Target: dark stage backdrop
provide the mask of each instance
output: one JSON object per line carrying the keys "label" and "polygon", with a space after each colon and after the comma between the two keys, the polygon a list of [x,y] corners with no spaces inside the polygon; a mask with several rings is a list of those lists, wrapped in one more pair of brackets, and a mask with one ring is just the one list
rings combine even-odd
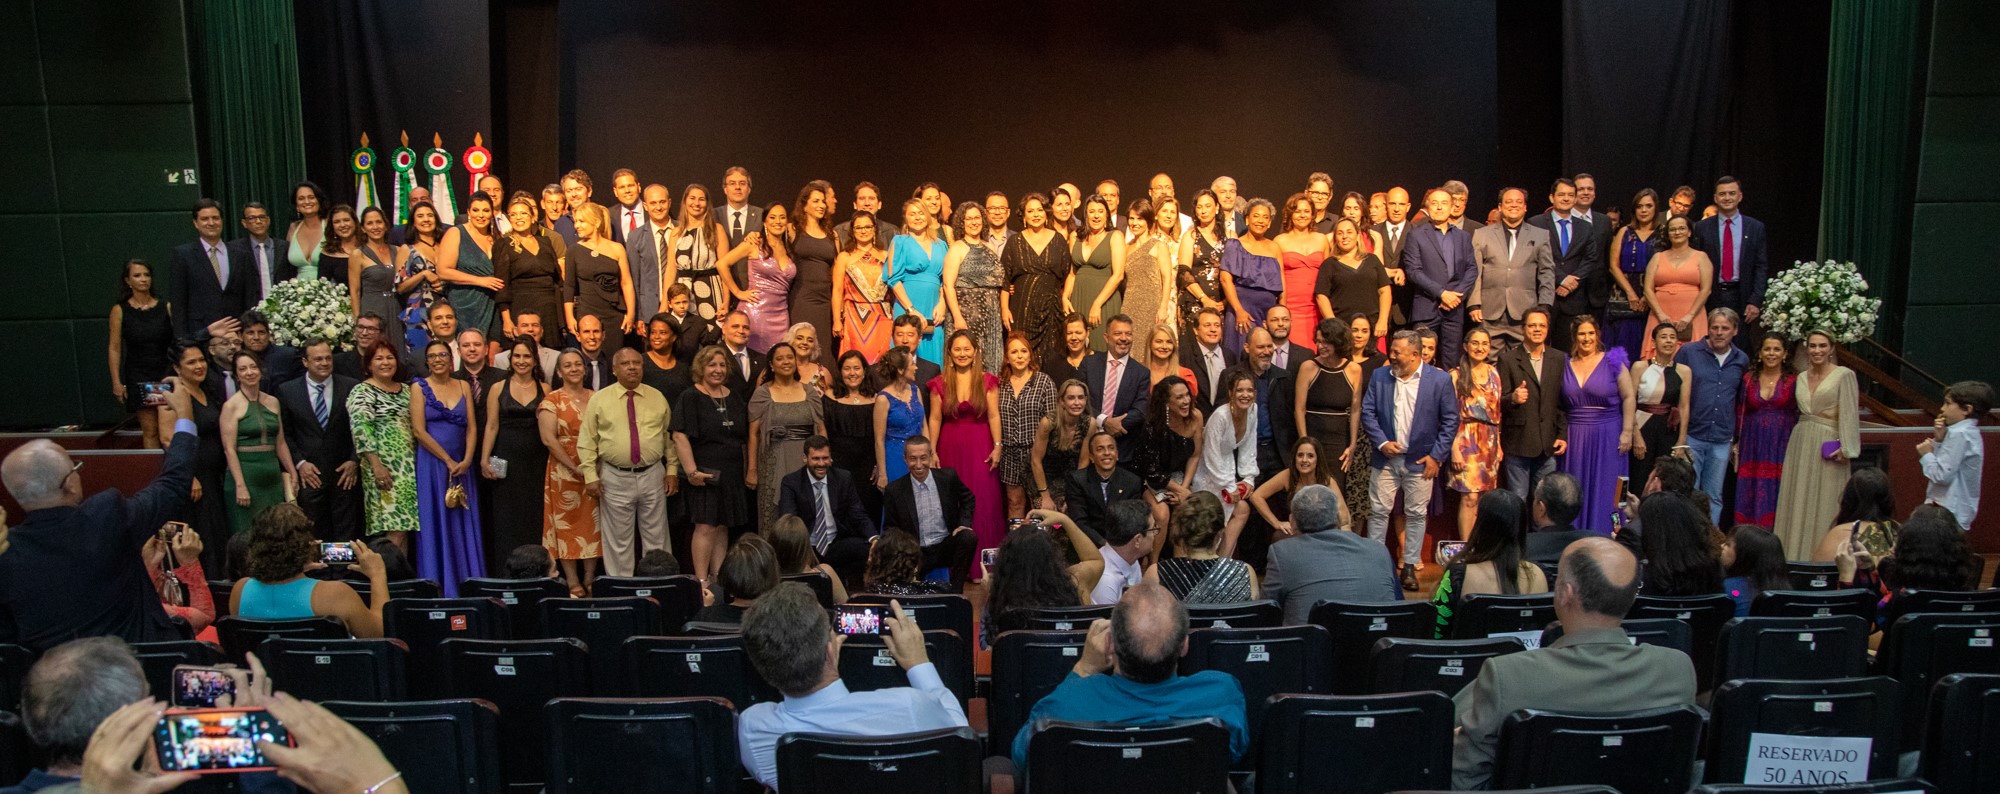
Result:
{"label": "dark stage backdrop", "polygon": [[1486,196],[1496,188],[1495,8],[1488,4],[1410,5],[1379,0],[1213,3],[1178,0],[1141,4],[1018,3],[981,5],[909,4],[822,3],[778,13],[773,5],[712,0],[641,5],[615,0],[564,0],[558,6],[564,58],[561,162],[590,170],[604,183],[614,167],[632,167],[645,179],[677,187],[696,180],[718,191],[723,167],[739,163],[753,172],[755,203],[789,202],[809,178],[832,180],[846,210],[853,183],[868,178],[897,200],[922,181],[937,181],[958,201],[998,189],[1014,196],[1073,180],[1087,193],[1098,179],[1116,178],[1129,202],[1156,170],[1170,173],[1184,202],[1218,173],[1237,177],[1243,195],[1282,200],[1314,169],[1330,172],[1339,190],[1433,185],[1455,176]]}

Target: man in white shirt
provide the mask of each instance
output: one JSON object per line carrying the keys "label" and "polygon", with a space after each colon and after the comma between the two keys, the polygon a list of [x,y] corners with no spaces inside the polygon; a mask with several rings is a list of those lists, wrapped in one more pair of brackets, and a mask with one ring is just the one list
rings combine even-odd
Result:
{"label": "man in white shirt", "polygon": [[894,601],[880,621],[887,649],[913,686],[851,693],[839,677],[838,661],[844,635],[831,631],[829,618],[812,591],[800,583],[786,582],[756,600],[744,613],[741,625],[746,651],[760,676],[784,695],[782,703],[759,703],[743,710],[737,724],[740,762],[760,784],[778,791],[777,744],[784,734],[804,732],[862,736],[876,736],[968,726],[967,718],[955,695],[944,684],[926,652],[920,626]]}
{"label": "man in white shirt", "polygon": [[1922,469],[1928,481],[1925,503],[1942,505],[1957,518],[1961,530],[1970,531],[1977,512],[1983,468],[1983,446],[1978,426],[1980,418],[1990,413],[1996,398],[1992,387],[1983,382],[1963,381],[1946,388],[1934,436],[1921,442],[1916,446]]}
{"label": "man in white shirt", "polygon": [[1191,370],[1196,378],[1194,403],[1204,416],[1213,411],[1215,405],[1225,401],[1217,399],[1224,370],[1237,365],[1241,352],[1224,348],[1221,344],[1222,332],[1221,314],[1215,309],[1204,307],[1197,314],[1193,344],[1183,347],[1181,354],[1181,365]]}
{"label": "man in white shirt", "polygon": [[1435,479],[1451,457],[1451,446],[1458,426],[1459,412],[1450,376],[1443,371],[1424,364],[1416,331],[1397,331],[1390,346],[1390,365],[1378,369],[1371,377],[1364,396],[1361,423],[1371,448],[1371,508],[1368,523],[1369,538],[1386,543],[1390,512],[1400,492],[1405,508],[1405,534],[1400,581],[1405,590],[1416,590],[1416,569],[1421,556],[1426,517]]}
{"label": "man in white shirt", "polygon": [[664,185],[652,184],[644,188],[642,194],[643,217],[625,236],[624,243],[633,284],[635,305],[638,317],[645,318],[666,310],[663,299],[665,250],[673,225],[671,193]]}
{"label": "man in white shirt", "polygon": [[1153,549],[1155,535],[1159,530],[1151,526],[1151,512],[1143,502],[1127,500],[1113,503],[1109,506],[1103,532],[1106,544],[1099,549],[1103,562],[1103,570],[1091,592],[1091,603],[1097,605],[1117,604],[1127,589],[1142,583],[1147,560]]}

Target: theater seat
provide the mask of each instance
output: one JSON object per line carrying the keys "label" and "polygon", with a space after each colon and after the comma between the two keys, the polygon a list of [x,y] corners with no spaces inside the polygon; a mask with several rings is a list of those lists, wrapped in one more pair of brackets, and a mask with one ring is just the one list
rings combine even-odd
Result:
{"label": "theater seat", "polygon": [[[1485,794],[1621,794],[1618,790],[1608,786],[1590,785],[1539,787],[1531,789],[1484,790]],[[1394,794],[1464,794],[1458,791],[1438,790],[1409,791],[1398,791]],[[1794,794],[1804,794],[1802,791]]]}
{"label": "theater seat", "polygon": [[1228,791],[1229,739],[1228,729],[1217,719],[1182,720],[1139,726],[1063,722],[1044,718],[1032,725],[1027,755],[1026,789],[1029,794],[1099,794],[1128,791],[1223,792]]}
{"label": "theater seat", "polygon": [[[386,583],[390,598],[442,598],[442,586],[435,580],[418,578],[392,581]],[[368,603],[371,594],[369,582],[364,578],[354,578],[355,574],[349,574],[348,578],[338,580],[352,587],[364,603]]]}
{"label": "theater seat", "polygon": [[548,735],[548,794],[591,794],[614,791],[623,794],[722,794],[735,791],[742,776],[735,736],[735,715],[727,702],[713,698],[639,699],[614,698],[556,698],[544,706]]}
{"label": "theater seat", "polygon": [[182,665],[207,666],[221,664],[224,657],[219,645],[195,640],[176,640],[159,642],[133,643],[131,647],[146,675],[152,696],[169,703],[173,689],[172,668]]}
{"label": "theater seat", "polygon": [[1451,697],[1475,678],[1486,659],[1527,649],[1525,643],[1517,637],[1497,637],[1483,639],[1441,640],[1386,638],[1378,640],[1370,656],[1368,678],[1375,694],[1421,691],[1439,691]]}
{"label": "theater seat", "polygon": [[[1330,641],[1324,629],[1311,625],[1262,628],[1201,628],[1187,633],[1187,650],[1180,658],[1180,672],[1184,675],[1206,670],[1220,671],[1234,677],[1242,688],[1251,735],[1254,742],[1267,700],[1278,693],[1319,694],[1329,692]],[[1245,758],[1245,765],[1255,759]]]}
{"label": "theater seat", "polygon": [[546,721],[541,707],[550,700],[559,697],[586,697],[590,691],[588,650],[579,640],[555,639],[497,641],[452,639],[442,642],[445,690],[454,698],[479,698],[500,708],[500,744],[502,751],[502,773],[510,786],[543,785],[546,774]]}
{"label": "theater seat", "polygon": [[776,702],[781,696],[765,682],[750,663],[740,634],[711,636],[655,637],[634,637],[627,639],[619,650],[628,694],[635,697],[666,698],[711,697],[723,699],[739,711],[759,702]]}
{"label": "theater seat", "polygon": [[1994,645],[2000,636],[2000,614],[1982,613],[1920,613],[1903,615],[1893,624],[1880,644],[1877,656],[1877,671],[1902,683],[1907,694],[1901,721],[1909,746],[1921,746],[1925,729],[1924,716],[1929,694],[1934,683],[1950,674],[2000,674],[2000,649]]}
{"label": "theater seat", "polygon": [[20,717],[15,712],[0,710],[0,781],[11,785],[18,782],[31,771],[42,766],[43,762],[42,754],[28,735]]}
{"label": "theater seat", "polygon": [[1877,597],[1872,591],[1856,588],[1845,589],[1804,591],[1800,590],[1760,592],[1752,603],[1750,614],[1754,616],[1789,617],[1823,617],[1837,615],[1854,615],[1873,625],[1877,616]]}
{"label": "theater seat", "polygon": [[1838,785],[1803,787],[1768,786],[1738,784],[1710,784],[1699,786],[1691,790],[1690,794],[1929,794],[1933,792],[1950,792],[1948,788],[1934,787],[1923,779],[1915,778],[1902,778]]}
{"label": "theater seat", "polygon": [[232,615],[231,602],[235,582],[227,580],[207,580],[206,585],[210,592],[218,618]]}
{"label": "theater seat", "polygon": [[2000,614],[2000,588],[1990,588],[1985,590],[1967,591],[1923,590],[1904,590],[1886,605],[1889,611],[1882,615],[1884,623],[1893,624],[1896,619],[1905,614],[1936,612],[1953,613],[1979,613]]}
{"label": "theater seat", "polygon": [[498,794],[507,789],[500,772],[499,714],[494,704],[472,698],[388,703],[331,701],[322,705],[366,735],[380,748],[389,762],[400,772],[409,791],[442,794]]}
{"label": "theater seat", "polygon": [[1787,561],[1786,566],[1794,589],[1804,591],[1825,591],[1837,589],[1839,582],[1837,564],[1833,562]]}
{"label": "theater seat", "polygon": [[1765,678],[1815,680],[1858,677],[1866,674],[1867,643],[1871,625],[1861,618],[1849,614],[1825,617],[1757,617],[1733,618],[1725,624],[1718,646],[1718,683],[1744,678]]}
{"label": "theater seat", "polygon": [[214,624],[227,661],[240,665],[245,664],[246,654],[256,650],[269,638],[282,637],[313,639],[345,639],[351,636],[343,622],[337,617],[325,616],[288,620],[255,620],[232,616],[218,619]]}
{"label": "theater seat", "polygon": [[1337,694],[1362,694],[1370,691],[1370,679],[1366,676],[1370,652],[1378,640],[1387,637],[1430,640],[1436,631],[1436,607],[1428,601],[1401,601],[1370,603],[1330,601],[1316,603],[1309,612],[1308,623],[1326,628],[1331,641],[1330,692]]}
{"label": "theater seat", "polygon": [[1700,596],[1667,597],[1639,595],[1627,615],[1627,619],[1677,619],[1689,624],[1692,647],[1690,654],[1695,663],[1698,691],[1711,691],[1715,685],[1716,651],[1723,625],[1735,616],[1735,601],[1726,594],[1718,593]]}
{"label": "theater seat", "polygon": [[1537,788],[1562,785],[1607,785],[1624,794],[1681,794],[1691,785],[1704,714],[1692,704],[1606,715],[1581,715],[1531,709],[1518,710],[1503,721],[1496,750],[1493,784],[1496,788]]}
{"label": "theater seat", "polygon": [[1001,633],[994,639],[991,655],[991,690],[987,699],[987,718],[990,755],[1006,755],[1035,704],[1064,680],[1078,660],[1087,635],[1087,630],[1068,631],[1009,631]]}
{"label": "theater seat", "polygon": [[572,637],[583,641],[587,647],[607,651],[591,655],[593,691],[600,696],[617,696],[625,694],[622,659],[615,650],[621,647],[626,639],[636,636],[655,636],[661,633],[660,608],[657,602],[645,597],[599,597],[595,598],[550,598],[539,603],[541,625],[550,637]]}
{"label": "theater seat", "polygon": [[569,593],[567,586],[553,578],[512,579],[476,577],[466,579],[460,584],[459,597],[491,597],[499,600],[507,612],[512,626],[510,634],[515,638],[545,637],[540,622],[539,602],[551,598],[566,598]]}
{"label": "theater seat", "polygon": [[[850,635],[841,644],[837,663],[842,681],[851,692],[909,686],[907,676],[889,653],[884,635]],[[973,679],[973,661],[969,645],[956,632],[945,629],[924,630],[926,652],[945,686],[953,692],[962,708],[966,707],[972,695]]]}
{"label": "theater seat", "polygon": [[698,580],[691,576],[678,575],[665,577],[624,577],[600,576],[591,585],[591,593],[597,597],[645,597],[654,599],[660,605],[662,633],[670,635],[680,634],[683,625],[701,608],[702,599]]}
{"label": "theater seat", "polygon": [[[1621,628],[1634,643],[1670,648],[1692,656],[1691,649],[1692,640],[1689,625],[1682,621],[1668,618],[1638,619],[1628,618],[1622,622]],[[1554,621],[1544,630],[1538,647],[1550,647],[1565,634],[1559,621]]]}
{"label": "theater seat", "polygon": [[887,606],[891,600],[897,601],[911,618],[924,630],[944,629],[952,631],[969,643],[976,637],[971,601],[962,595],[950,594],[920,595],[891,597],[878,594],[856,594],[849,599],[849,604],[870,604]]}
{"label": "theater seat", "polygon": [[873,737],[812,733],[789,733],[780,738],[776,751],[779,789],[787,794],[843,794],[847,792],[867,792],[871,794],[981,794],[981,755],[979,738],[970,727],[947,729]]}
{"label": "theater seat", "polygon": [[1280,694],[1269,699],[1256,740],[1258,794],[1367,794],[1413,788],[1433,788],[1450,786],[1454,711],[1452,700],[1439,692],[1430,691],[1380,695],[1345,696]]}
{"label": "theater seat", "polygon": [[1110,619],[1113,605],[1082,605],[1084,606],[1022,608],[1009,610],[1005,615],[992,616],[996,623],[995,633],[1018,630],[1037,631],[1059,631],[1086,630],[1094,619]]}
{"label": "theater seat", "polygon": [[1553,593],[1524,595],[1471,594],[1463,597],[1451,619],[1451,636],[1457,639],[1474,639],[1498,636],[1518,636],[1525,642],[1536,641],[1546,626],[1555,619]]}
{"label": "theater seat", "polygon": [[803,573],[784,575],[782,581],[800,583],[812,591],[822,608],[831,610],[834,605],[834,599],[832,581],[825,573],[818,571],[811,571]]}
{"label": "theater seat", "polygon": [[1250,628],[1279,626],[1283,620],[1282,609],[1276,601],[1268,600],[1253,601],[1219,604],[1186,604],[1190,629],[1209,628]]}
{"label": "theater seat", "polygon": [[447,639],[505,640],[511,637],[511,625],[506,609],[496,598],[463,597],[448,599],[393,599],[384,606],[384,636],[404,641],[410,652],[408,671],[408,692],[417,698],[439,697],[443,691],[442,654],[438,644]]}
{"label": "theater seat", "polygon": [[1927,721],[1928,726],[1921,753],[1922,777],[1936,785],[1939,791],[1951,794],[2000,791],[2000,753],[1993,752],[2000,744],[2000,675],[1952,674],[1939,680],[1930,694]]}
{"label": "theater seat", "polygon": [[406,699],[407,647],[402,641],[390,638],[333,640],[274,637],[263,642],[258,654],[275,688],[299,698],[308,700],[393,701]]}
{"label": "theater seat", "polygon": [[[1753,735],[1863,738],[1869,740],[1868,779],[1895,775],[1902,747],[1901,706],[1902,687],[1886,676],[1811,681],[1753,679],[1728,681],[1717,688],[1712,699],[1705,778],[1710,783],[1742,783],[1751,760]],[[1815,786],[1835,781],[1805,781]]]}

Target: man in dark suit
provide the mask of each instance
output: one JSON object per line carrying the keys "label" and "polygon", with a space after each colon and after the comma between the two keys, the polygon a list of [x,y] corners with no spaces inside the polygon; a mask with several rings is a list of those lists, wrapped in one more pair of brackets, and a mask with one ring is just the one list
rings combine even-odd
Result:
{"label": "man in dark suit", "polygon": [[[1116,180],[1105,179],[1096,186],[1095,195],[1104,202],[1109,212],[1108,228],[1115,229],[1125,229],[1124,210],[1120,203],[1120,188]],[[1087,213],[1080,206],[1075,213],[1075,217],[1083,217]]]}
{"label": "man in dark suit", "polygon": [[[1715,268],[1714,285],[1706,305],[1708,309],[1727,307],[1740,314],[1746,327],[1755,324],[1759,318],[1769,275],[1766,233],[1764,223],[1739,212],[1742,195],[1740,184],[1732,175],[1717,179],[1714,196],[1718,214],[1694,224],[1690,244],[1707,253]],[[1748,352],[1762,334],[1745,332],[1737,335],[1736,343]]]}
{"label": "man in dark suit", "polygon": [[871,542],[878,530],[863,508],[851,474],[834,466],[827,437],[815,435],[806,440],[804,446],[804,467],[785,476],[782,480],[778,502],[778,514],[797,516],[806,523],[815,552],[846,579],[858,581],[865,568]]}
{"label": "man in dark suit", "polygon": [[[639,227],[626,234],[623,242],[632,279],[637,317],[645,318],[661,311],[663,306],[664,274],[662,251],[670,233],[672,201],[671,194],[664,185],[654,184],[645,187],[643,193],[644,220]],[[642,350],[644,328],[636,329],[626,344]]]}
{"label": "man in dark suit", "polygon": [[1143,500],[1146,489],[1140,476],[1118,465],[1121,457],[1116,438],[1103,431],[1098,431],[1088,440],[1090,467],[1077,469],[1064,475],[1064,483],[1067,513],[1096,545],[1104,545],[1110,506],[1120,502]]}
{"label": "man in dark suit", "polygon": [[1555,471],[1558,456],[1565,452],[1567,416],[1560,401],[1567,363],[1567,354],[1548,345],[1551,310],[1543,304],[1530,308],[1523,319],[1524,343],[1502,351],[1497,365],[1501,379],[1501,447],[1504,453],[1505,486],[1525,502],[1539,481]]}
{"label": "man in dark suit", "polygon": [[186,385],[175,383],[165,397],[177,420],[157,478],[128,500],[113,488],[85,498],[80,462],[50,440],[31,440],[8,454],[0,465],[0,479],[25,512],[8,537],[10,548],[0,558],[0,642],[18,644],[38,653],[77,637],[114,635],[133,643],[188,639],[181,628],[167,615],[140,552],[167,522],[181,515],[189,504],[198,439]]}
{"label": "man in dark suit", "polygon": [[1575,528],[1573,524],[1581,509],[1581,485],[1575,477],[1565,472],[1552,472],[1536,485],[1531,512],[1533,529],[1526,537],[1523,558],[1536,563],[1556,563],[1570,543],[1597,534]]}
{"label": "man in dark suit", "polygon": [[299,351],[293,347],[275,344],[272,339],[269,321],[262,312],[253,309],[244,313],[239,322],[239,332],[242,348],[258,355],[263,362],[266,373],[266,383],[272,386],[296,379],[303,373]]}
{"label": "man in dark suit", "polygon": [[1223,372],[1237,365],[1241,358],[1240,351],[1225,348],[1221,343],[1222,333],[1222,320],[1219,311],[1204,307],[1197,316],[1193,343],[1183,346],[1180,352],[1180,363],[1194,372],[1196,380],[1195,407],[1206,417],[1219,402],[1216,398]]}
{"label": "man in dark suit", "polygon": [[1396,186],[1386,192],[1386,219],[1372,228],[1381,236],[1383,247],[1378,253],[1392,281],[1392,296],[1390,326],[1400,328],[1408,323],[1413,295],[1405,272],[1402,267],[1402,255],[1410,229],[1409,216],[1411,205],[1409,193],[1404,187]]}
{"label": "man in dark suit", "polygon": [[355,348],[338,353],[333,356],[334,372],[358,382],[370,377],[367,364],[361,357],[366,350],[382,338],[383,318],[373,312],[365,312],[354,320]]}
{"label": "man in dark suit", "polygon": [[604,388],[617,380],[612,364],[612,356],[615,350],[606,349],[601,323],[595,315],[585,314],[578,318],[576,335],[584,366],[584,387],[594,391]]}
{"label": "man in dark suit", "polygon": [[1605,251],[1595,244],[1595,227],[1580,221],[1572,215],[1576,191],[1574,182],[1567,178],[1557,178],[1549,195],[1552,211],[1529,218],[1528,223],[1549,233],[1552,247],[1556,296],[1551,331],[1551,344],[1562,350],[1568,350],[1570,341],[1570,325],[1578,316],[1595,315],[1604,305],[1601,299],[1593,306],[1589,285],[1603,277]]}
{"label": "man in dark suit", "polygon": [[1402,550],[1401,583],[1406,590],[1416,590],[1416,567],[1421,558],[1427,510],[1433,491],[1433,481],[1451,460],[1451,447],[1459,422],[1459,408],[1450,375],[1423,363],[1420,344],[1415,331],[1397,331],[1390,346],[1390,363],[1373,372],[1363,399],[1361,426],[1370,443],[1371,508],[1368,522],[1369,538],[1386,543],[1390,512],[1400,492],[1405,508],[1405,538]]}
{"label": "man in dark suit", "polygon": [[[620,168],[613,172],[612,192],[617,204],[608,209],[607,222],[612,226],[608,235],[615,243],[625,244],[630,233],[643,230],[648,224],[648,210],[641,204],[642,190],[635,172],[629,168]],[[642,304],[643,311],[639,314],[643,316],[654,310]]]}
{"label": "man in dark suit", "polygon": [[1451,196],[1449,219],[1450,225],[1470,233],[1475,232],[1486,224],[1466,216],[1469,198],[1469,189],[1461,180],[1447,180],[1441,187]]}
{"label": "man in dark suit", "polygon": [[1129,317],[1119,313],[1107,320],[1105,337],[1108,350],[1084,357],[1080,370],[1090,394],[1089,408],[1099,417],[1101,426],[1116,438],[1121,455],[1129,452],[1132,442],[1142,430],[1150,393],[1150,374],[1144,365],[1132,359],[1129,354],[1133,343],[1133,323]]}
{"label": "man in dark suit", "polygon": [[[893,346],[902,348],[913,356],[922,335],[922,318],[913,314],[904,314],[896,317],[892,326],[892,340]],[[936,363],[920,358],[916,358],[917,371],[914,385],[921,389],[927,387],[928,383],[941,374],[941,367]]]}
{"label": "man in dark suit", "polygon": [[1547,232],[1525,224],[1527,198],[1524,189],[1510,187],[1502,190],[1499,204],[1500,222],[1472,231],[1473,251],[1479,274],[1470,297],[1469,321],[1486,329],[1497,350],[1524,342],[1523,324],[1527,311],[1536,306],[1549,304],[1554,298],[1553,258]]}
{"label": "man in dark suit", "polygon": [[193,338],[198,330],[221,318],[239,316],[251,303],[248,266],[231,255],[222,237],[223,217],[220,205],[211,198],[197,200],[192,216],[200,239],[175,247],[170,262],[166,297],[172,307],[178,337]]}
{"label": "man in dark suit", "polygon": [[[875,217],[876,239],[886,246],[892,237],[899,233],[900,217],[883,217],[883,208],[879,190],[872,182],[862,181],[854,187],[853,211],[857,213],[866,211]],[[851,218],[836,225],[834,230],[839,246],[844,250],[852,239]],[[893,216],[901,212],[892,212]]]}
{"label": "man in dark suit", "polygon": [[295,278],[298,270],[287,258],[285,240],[271,234],[272,217],[262,202],[245,202],[239,221],[247,236],[227,243],[232,261],[242,264],[246,272],[246,303],[253,308],[264,300],[274,285]]}
{"label": "man in dark suit", "polygon": [[[739,244],[748,233],[761,231],[763,222],[763,209],[748,203],[752,187],[751,177],[747,170],[740,166],[732,166],[725,170],[722,190],[725,201],[721,206],[712,206],[711,215],[721,223],[728,238],[728,248],[732,249]],[[731,265],[731,274],[737,285],[747,284],[748,268],[747,259]]]}
{"label": "man in dark suit", "polygon": [[748,400],[768,363],[766,355],[748,348],[749,332],[749,319],[742,311],[731,311],[722,321],[721,338],[725,353],[730,359],[730,372],[727,385],[731,392],[739,395]]}
{"label": "man in dark suit", "polygon": [[1440,187],[1426,192],[1425,201],[1430,223],[1412,231],[1402,253],[1402,266],[1416,293],[1413,299],[1412,323],[1429,327],[1439,334],[1438,367],[1456,367],[1465,333],[1468,312],[1467,299],[1477,281],[1479,270],[1473,254],[1470,234],[1450,224],[1451,195]]}
{"label": "man in dark suit", "polygon": [[361,537],[361,493],[357,486],[358,467],[346,401],[358,380],[335,373],[331,345],[321,340],[305,346],[305,376],[279,384],[275,390],[280,406],[283,429],[300,479],[296,501],[314,523],[318,538],[334,543]]}
{"label": "man in dark suit", "polygon": [[950,468],[935,468],[931,444],[924,436],[913,436],[905,442],[904,457],[909,473],[890,482],[884,491],[885,529],[900,529],[917,538],[923,553],[921,567],[925,572],[941,566],[947,568],[955,592],[961,592],[978,542],[970,527],[975,506],[975,495]]}
{"label": "man in dark suit", "polygon": [[[1303,363],[1312,357],[1313,352],[1291,341],[1290,335],[1294,330],[1294,319],[1288,308],[1281,302],[1267,309],[1264,328],[1272,339],[1272,351],[1268,373],[1262,374],[1259,379],[1260,399],[1259,403],[1260,425],[1268,425],[1270,433],[1260,433],[1260,466],[1259,483],[1276,475],[1284,467],[1283,458],[1298,438],[1297,426],[1293,421],[1293,385]],[[1310,326],[1302,331],[1308,335],[1314,332]],[[1267,460],[1263,456],[1268,452],[1275,456]],[[1262,444],[1267,435],[1270,445]]]}
{"label": "man in dark suit", "polygon": [[470,429],[477,437],[483,437],[486,414],[486,398],[490,387],[505,380],[511,373],[487,362],[488,346],[484,333],[476,329],[465,329],[459,332],[455,341],[461,365],[451,374],[455,378],[470,385],[473,398]]}

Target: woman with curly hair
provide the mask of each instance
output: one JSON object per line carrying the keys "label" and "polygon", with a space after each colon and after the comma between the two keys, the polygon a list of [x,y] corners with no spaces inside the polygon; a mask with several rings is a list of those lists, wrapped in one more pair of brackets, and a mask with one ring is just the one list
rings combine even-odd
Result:
{"label": "woman with curly hair", "polygon": [[1146,571],[1145,580],[1164,586],[1186,604],[1221,604],[1256,600],[1261,587],[1253,569],[1243,561],[1221,557],[1218,552],[1223,538],[1224,515],[1219,497],[1209,491],[1194,492],[1172,515],[1167,525],[1178,556],[1163,559]]}
{"label": "woman with curly hair", "polygon": [[370,597],[365,605],[355,589],[344,582],[324,582],[306,576],[307,566],[319,560],[319,544],[313,533],[313,523],[296,504],[286,503],[269,508],[255,518],[249,531],[246,578],[237,581],[230,595],[230,615],[257,620],[285,620],[324,616],[339,617],[353,636],[360,638],[382,637],[382,612],[389,598],[388,579],[382,558],[364,542],[349,542],[356,559],[350,568],[368,577]]}
{"label": "woman with curly hair", "polygon": [[926,581],[921,568],[922,551],[914,535],[899,529],[891,529],[878,536],[870,548],[864,575],[862,592],[892,596],[926,595],[947,594],[953,592],[950,581]]}
{"label": "woman with curly hair", "polygon": [[1049,607],[1077,606],[1083,603],[1082,597],[1070,575],[1067,561],[1048,527],[1038,522],[1030,522],[1014,527],[996,550],[994,562],[986,574],[987,597],[985,614],[981,618],[981,646],[991,647],[991,637],[1003,631],[1024,627],[1009,613],[1019,610]]}

